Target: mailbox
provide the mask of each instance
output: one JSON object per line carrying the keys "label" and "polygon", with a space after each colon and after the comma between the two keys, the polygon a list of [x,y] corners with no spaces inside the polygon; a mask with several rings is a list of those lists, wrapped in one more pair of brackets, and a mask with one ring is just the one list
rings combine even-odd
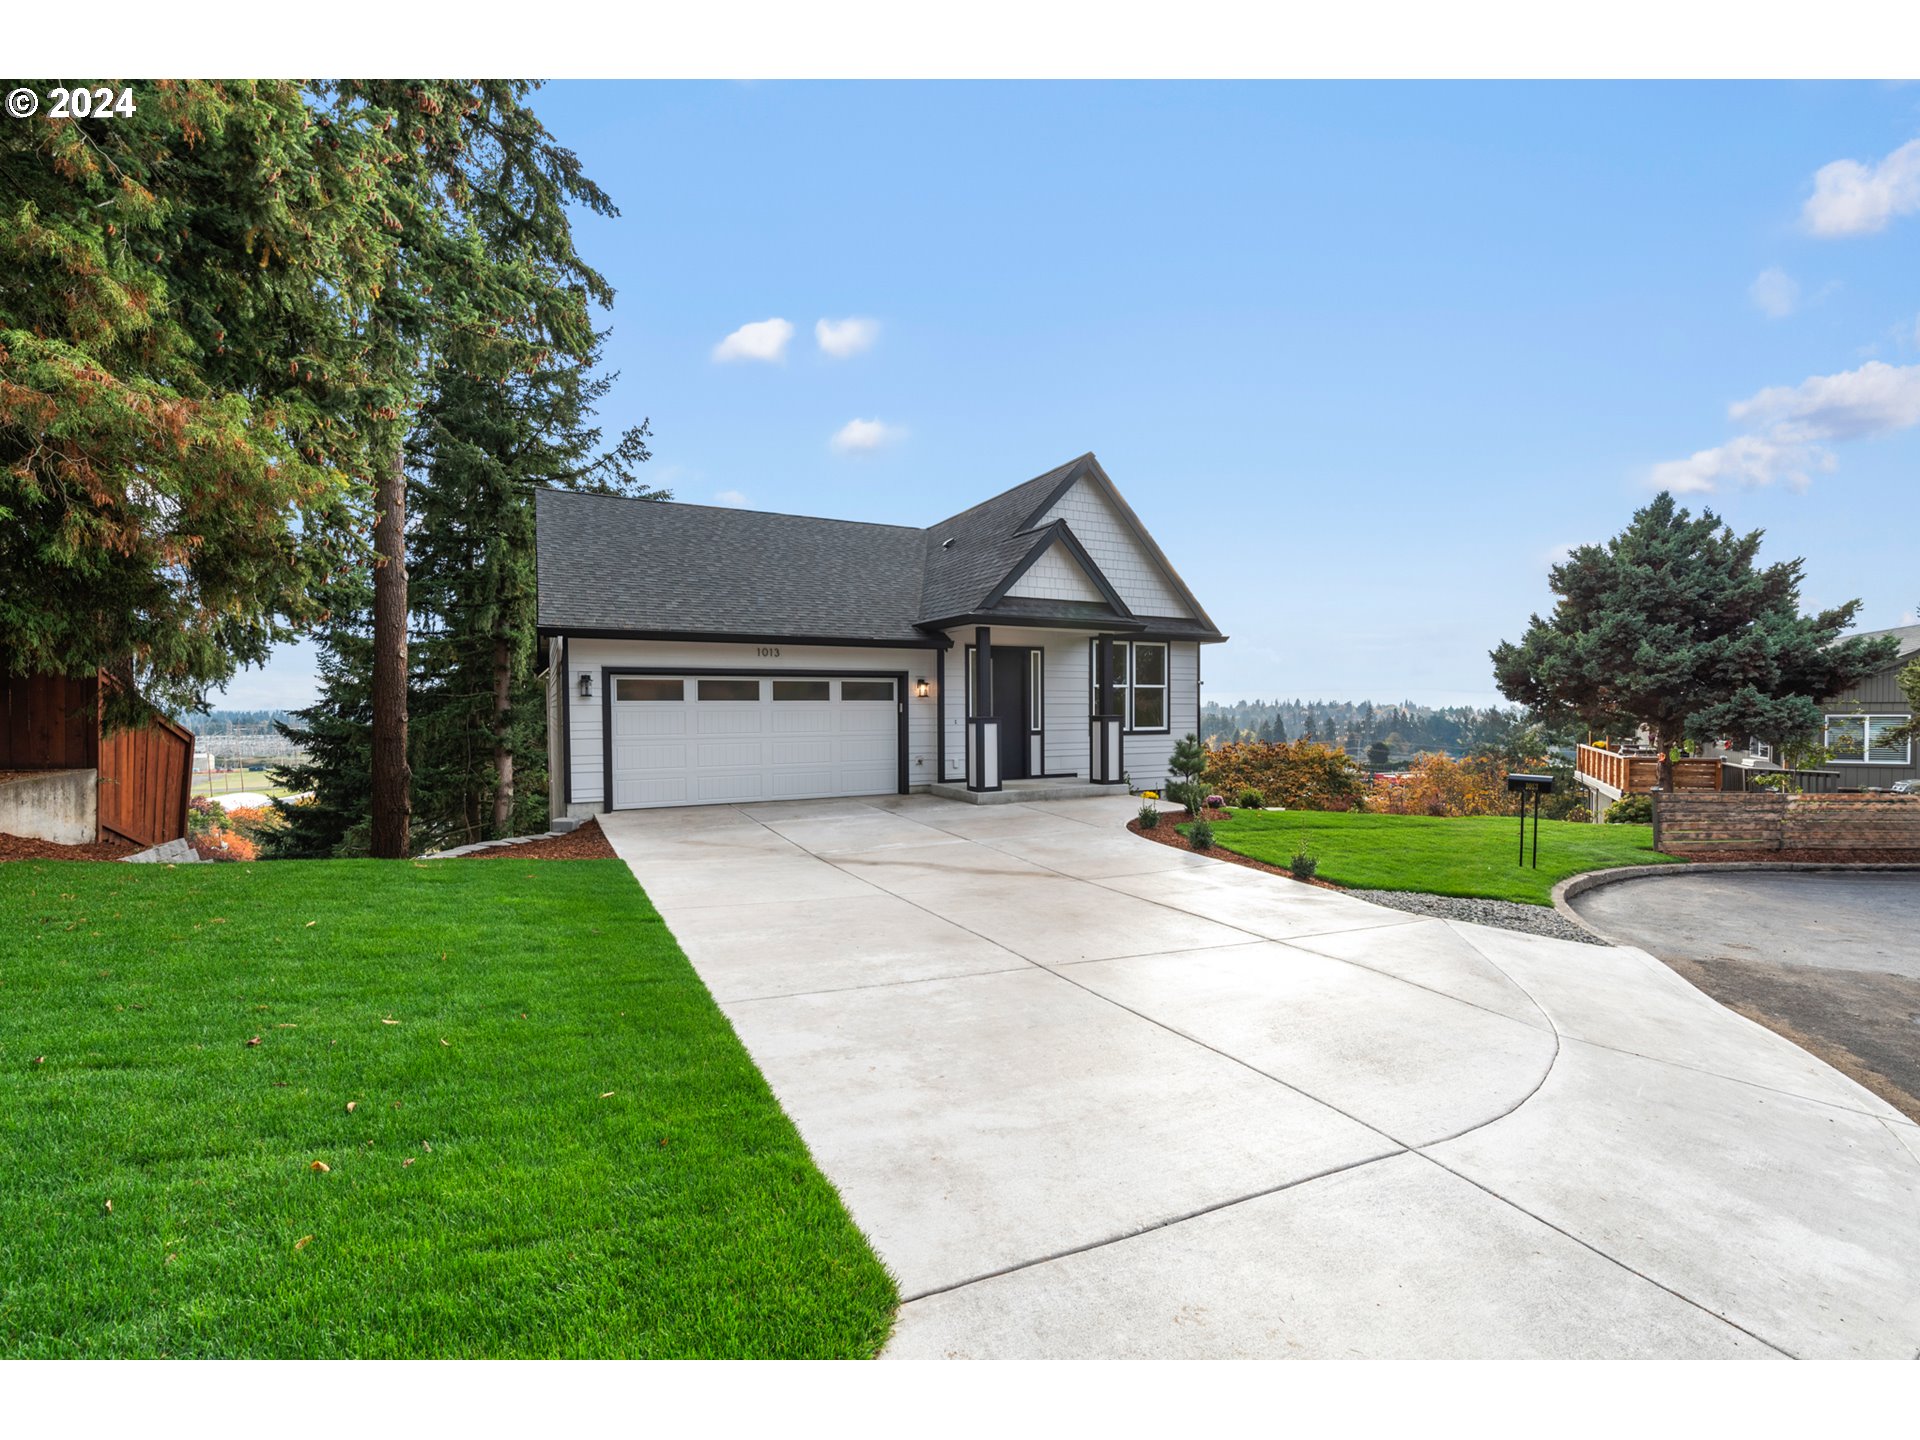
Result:
{"label": "mailbox", "polygon": [[1553,792],[1555,783],[1553,775],[1510,772],[1506,775],[1507,791],[1520,794],[1519,807],[1520,828],[1518,864],[1527,864],[1526,819],[1528,799],[1532,799],[1534,818],[1533,855],[1533,869],[1538,867],[1538,834],[1540,796]]}

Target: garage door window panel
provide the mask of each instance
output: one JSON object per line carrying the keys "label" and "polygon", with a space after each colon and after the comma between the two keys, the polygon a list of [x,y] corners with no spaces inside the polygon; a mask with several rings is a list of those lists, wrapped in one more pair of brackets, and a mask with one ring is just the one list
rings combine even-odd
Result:
{"label": "garage door window panel", "polygon": [[622,702],[683,703],[685,683],[682,679],[663,679],[644,677],[620,677],[615,680],[615,699]]}
{"label": "garage door window panel", "polygon": [[760,682],[756,680],[726,679],[703,679],[698,682],[698,699],[703,702],[757,702],[760,698]]}

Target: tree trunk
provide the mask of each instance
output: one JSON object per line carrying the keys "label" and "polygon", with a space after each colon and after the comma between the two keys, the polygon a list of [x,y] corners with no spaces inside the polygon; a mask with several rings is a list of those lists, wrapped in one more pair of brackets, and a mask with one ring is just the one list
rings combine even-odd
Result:
{"label": "tree trunk", "polygon": [[1653,739],[1659,756],[1658,783],[1663,792],[1672,794],[1674,783],[1672,757],[1672,750],[1677,741],[1669,740],[1657,732]]}
{"label": "tree trunk", "polygon": [[496,777],[494,791],[493,826],[496,837],[508,835],[514,804],[514,757],[509,741],[512,672],[509,646],[505,639],[495,639],[493,653],[493,694],[495,715],[494,762]]}
{"label": "tree trunk", "polygon": [[401,448],[397,445],[380,479],[376,499],[373,621],[370,852],[375,858],[404,858],[409,852],[410,804],[410,771],[408,761],[408,588],[405,555],[405,471]]}

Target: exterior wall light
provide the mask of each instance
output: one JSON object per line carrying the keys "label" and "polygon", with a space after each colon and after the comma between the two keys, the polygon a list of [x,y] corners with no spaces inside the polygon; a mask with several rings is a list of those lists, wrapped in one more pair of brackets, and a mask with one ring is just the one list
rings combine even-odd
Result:
{"label": "exterior wall light", "polygon": [[919,677],[916,681],[916,694],[918,698],[927,698],[930,693],[929,680],[925,677]]}
{"label": "exterior wall light", "polygon": [[582,699],[592,699],[592,675],[590,671],[583,671],[579,676],[579,694]]}

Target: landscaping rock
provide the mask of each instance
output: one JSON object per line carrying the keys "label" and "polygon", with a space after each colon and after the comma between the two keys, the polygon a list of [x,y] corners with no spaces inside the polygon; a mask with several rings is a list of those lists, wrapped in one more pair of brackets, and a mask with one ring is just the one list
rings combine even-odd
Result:
{"label": "landscaping rock", "polygon": [[1448,897],[1421,893],[1355,889],[1342,892],[1399,911],[1468,922],[1553,938],[1603,946],[1608,943],[1547,907],[1493,899]]}

